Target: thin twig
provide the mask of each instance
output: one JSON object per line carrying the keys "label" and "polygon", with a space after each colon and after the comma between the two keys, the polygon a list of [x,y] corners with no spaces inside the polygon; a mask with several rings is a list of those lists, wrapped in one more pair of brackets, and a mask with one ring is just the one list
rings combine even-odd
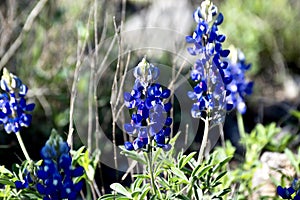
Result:
{"label": "thin twig", "polygon": [[41,12],[48,0],[40,0],[32,10],[28,16],[22,29],[19,35],[7,51],[3,56],[0,61],[0,71],[9,60],[15,53],[22,43],[26,33],[29,32],[32,26],[34,21],[39,14]]}
{"label": "thin twig", "polygon": [[[77,57],[75,70],[74,75],[74,77],[71,90],[70,103],[69,123],[69,127],[67,139],[67,143],[69,144],[71,149],[73,148],[73,119],[75,102],[78,90],[76,89],[80,71],[81,71],[81,66],[83,58],[85,48],[87,44],[88,37],[87,36],[81,45],[80,35],[79,37],[78,35],[77,48]],[[89,29],[90,22],[91,18],[91,12],[90,12],[87,25],[88,26],[87,29]]]}
{"label": "thin twig", "polygon": [[[115,103],[118,90],[117,80],[118,72],[120,69],[120,48],[121,50],[120,41],[119,28],[117,27],[115,17],[113,19],[114,23],[115,31],[116,32],[118,37],[119,51],[116,69],[114,78],[112,86],[110,102],[112,114],[112,131],[113,149],[114,161],[115,169],[118,169],[117,155],[116,138],[116,114],[115,116],[116,108]],[[116,173],[116,179],[118,179],[118,173]]]}

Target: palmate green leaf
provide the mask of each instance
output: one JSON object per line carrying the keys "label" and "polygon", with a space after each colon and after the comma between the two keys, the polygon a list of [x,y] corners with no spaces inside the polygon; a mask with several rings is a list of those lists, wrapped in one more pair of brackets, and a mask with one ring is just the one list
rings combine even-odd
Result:
{"label": "palmate green leaf", "polygon": [[126,190],[126,188],[120,184],[118,183],[114,183],[110,185],[110,188],[117,192],[118,193],[123,195],[131,199],[132,197],[130,192]]}

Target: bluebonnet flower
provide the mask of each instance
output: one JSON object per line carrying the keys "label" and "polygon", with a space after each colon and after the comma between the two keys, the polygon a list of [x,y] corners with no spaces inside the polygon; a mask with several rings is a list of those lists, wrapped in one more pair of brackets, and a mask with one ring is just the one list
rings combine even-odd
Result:
{"label": "bluebonnet flower", "polygon": [[70,154],[70,149],[67,143],[63,141],[61,137],[56,134],[52,134],[41,151],[41,156],[43,160],[42,164],[39,168],[36,173],[39,181],[36,186],[38,191],[43,197],[44,200],[69,199],[75,199],[78,194],[82,188],[83,184],[82,180],[75,182],[74,179],[79,177],[83,175],[84,171],[83,167],[79,166],[75,168],[72,165],[72,158]]}
{"label": "bluebonnet flower", "polygon": [[191,70],[191,78],[196,84],[193,91],[188,92],[189,99],[196,100],[191,110],[191,113],[194,118],[202,118],[205,114],[214,123],[221,123],[224,119],[224,113],[227,107],[225,99],[229,93],[225,86],[229,84],[232,80],[231,75],[226,73],[228,63],[225,59],[231,52],[227,49],[223,49],[222,44],[225,40],[226,36],[218,32],[218,26],[222,23],[224,18],[222,13],[218,13],[217,7],[208,0],[201,3],[201,6],[193,14],[195,22],[198,24],[192,36],[187,36],[186,41],[193,44],[193,47],[189,47],[188,51],[191,55],[199,57]]}
{"label": "bluebonnet flower", "polygon": [[300,200],[300,186],[297,178],[295,178],[292,183],[292,186],[288,188],[283,188],[282,186],[278,186],[277,189],[277,194],[284,199],[287,199]]}
{"label": "bluebonnet flower", "polygon": [[171,147],[167,142],[167,138],[169,138],[171,131],[170,125],[172,124],[172,118],[168,116],[168,114],[172,107],[171,103],[165,103],[164,101],[170,97],[171,91],[168,89],[164,89],[159,83],[155,83],[159,76],[159,69],[153,65],[148,63],[145,58],[134,68],[135,83],[131,92],[124,92],[124,101],[127,108],[134,110],[134,111],[131,117],[131,122],[124,125],[124,128],[127,133],[135,138],[132,143],[127,141],[124,145],[127,150],[137,150],[146,147],[149,143],[151,146],[151,141],[154,140],[157,146],[167,150]]}
{"label": "bluebonnet flower", "polygon": [[4,128],[7,133],[15,132],[14,133],[19,132],[21,127],[27,127],[30,125],[32,117],[28,112],[32,112],[36,104],[30,103],[32,104],[27,104],[25,97],[27,93],[28,88],[22,82],[18,77],[13,74],[8,72],[6,68],[3,69],[3,74],[0,81],[0,85],[3,93],[0,93],[0,124],[4,124]]}
{"label": "bluebonnet flower", "polygon": [[229,65],[225,71],[226,74],[230,74],[232,78],[232,82],[226,85],[226,89],[230,91],[230,93],[226,98],[227,105],[229,110],[236,108],[241,114],[244,114],[246,111],[245,96],[251,94],[254,83],[250,81],[247,81],[245,77],[245,72],[251,68],[251,64],[246,63],[244,54],[240,50],[234,49],[233,49],[232,53],[232,57],[229,62],[230,63]]}

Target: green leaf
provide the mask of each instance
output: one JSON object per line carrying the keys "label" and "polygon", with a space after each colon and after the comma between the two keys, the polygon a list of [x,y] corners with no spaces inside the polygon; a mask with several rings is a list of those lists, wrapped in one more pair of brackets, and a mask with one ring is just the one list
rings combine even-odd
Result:
{"label": "green leaf", "polygon": [[290,113],[292,115],[300,120],[300,111],[296,110],[291,110]]}
{"label": "green leaf", "polygon": [[117,192],[118,193],[119,193],[129,198],[133,198],[131,197],[131,193],[124,188],[121,184],[117,183],[114,183],[110,185],[110,188]]}
{"label": "green leaf", "polygon": [[193,158],[196,153],[197,152],[193,152],[191,153],[183,159],[181,164],[179,166],[180,170],[181,169]]}
{"label": "green leaf", "polygon": [[187,178],[183,172],[179,169],[175,167],[171,167],[171,170],[173,174],[174,174],[185,182],[185,183],[189,183],[189,182]]}
{"label": "green leaf", "polygon": [[6,166],[0,166],[0,174],[5,174],[14,175],[10,172],[12,171],[9,171],[9,170],[4,167]]}
{"label": "green leaf", "polygon": [[150,187],[148,186],[146,187],[144,187],[142,191],[140,197],[139,195],[139,199],[141,199],[141,200],[146,198],[147,195],[150,190]]}
{"label": "green leaf", "polygon": [[213,172],[216,172],[220,169],[232,159],[232,157],[228,157],[226,158],[215,166],[213,170]]}
{"label": "green leaf", "polygon": [[176,195],[175,199],[176,197],[176,199],[185,200],[189,200],[191,199],[183,195]]}
{"label": "green leaf", "polygon": [[7,178],[2,178],[1,176],[0,180],[0,184],[13,186],[14,188],[15,185],[13,181],[11,179]]}
{"label": "green leaf", "polygon": [[195,176],[199,178],[203,176],[205,174],[211,169],[213,168],[213,165],[207,165],[203,167],[200,167],[198,170],[196,167],[197,171],[193,171],[192,174],[192,176]]}
{"label": "green leaf", "polygon": [[127,157],[137,161],[145,165],[147,164],[146,159],[145,161],[144,156],[140,156],[142,155],[135,151],[130,151],[126,150],[124,146],[118,146],[122,149],[121,154],[125,155]]}
{"label": "green leaf", "polygon": [[214,179],[214,182],[216,182],[220,180],[227,172],[228,171],[225,171],[221,173]]}
{"label": "green leaf", "polygon": [[291,152],[292,151],[286,148],[284,152],[285,152],[285,153],[289,159],[294,168],[296,169],[297,173],[298,175],[300,170],[299,169],[298,163],[296,159],[296,156]]}
{"label": "green leaf", "polygon": [[106,194],[97,199],[100,200],[112,200],[116,199],[117,196],[114,194]]}
{"label": "green leaf", "polygon": [[[135,183],[131,184],[131,187],[132,191],[135,191],[136,189],[141,187],[141,185],[143,182],[145,178],[143,177],[141,178],[142,177],[137,177],[134,182]],[[150,177],[148,176],[146,178],[147,179]]]}

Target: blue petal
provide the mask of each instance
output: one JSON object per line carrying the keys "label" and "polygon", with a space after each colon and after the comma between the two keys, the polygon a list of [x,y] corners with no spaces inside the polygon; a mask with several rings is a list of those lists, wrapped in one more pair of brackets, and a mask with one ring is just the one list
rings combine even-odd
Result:
{"label": "blue petal", "polygon": [[40,183],[37,183],[37,186],[36,186],[39,193],[43,195],[47,193],[46,192],[45,190],[46,190],[44,186]]}
{"label": "blue petal", "polygon": [[165,143],[165,136],[162,134],[156,134],[154,138],[158,147],[164,147]]}
{"label": "blue petal", "polygon": [[189,98],[193,100],[197,99],[197,95],[193,92],[192,91],[188,91],[188,93],[187,94]]}
{"label": "blue petal", "polygon": [[124,127],[125,131],[129,134],[132,134],[134,132],[135,128],[132,124],[126,123],[125,125],[124,123]]}
{"label": "blue petal", "polygon": [[33,103],[29,104],[26,106],[26,107],[25,111],[29,111],[29,112],[34,110],[35,106],[35,104]]}
{"label": "blue petal", "polygon": [[42,170],[38,170],[37,173],[37,177],[43,180],[47,179],[48,177],[48,173],[45,171],[41,169]]}
{"label": "blue petal", "polygon": [[84,168],[81,166],[76,167],[73,171],[72,169],[72,177],[79,177],[83,175],[84,173]]}
{"label": "blue petal", "polygon": [[83,186],[83,181],[82,180],[78,182],[79,183],[74,184],[74,189],[73,187],[74,192],[78,193],[82,188]]}
{"label": "blue petal", "polygon": [[222,13],[219,13],[219,14],[216,19],[214,23],[214,24],[218,26],[219,25],[223,22],[224,17],[223,17]]}
{"label": "blue petal", "polygon": [[213,43],[214,41],[217,37],[217,36],[216,32],[212,31],[211,32],[209,36],[208,41],[209,43]]}
{"label": "blue petal", "polygon": [[21,105],[22,110],[25,110],[26,108],[26,100],[24,98],[20,98],[19,103],[20,107]]}
{"label": "blue petal", "polygon": [[222,47],[221,43],[216,43],[215,46],[215,51],[219,53],[222,51]]}
{"label": "blue petal", "polygon": [[223,57],[227,57],[229,55],[230,51],[231,50],[223,50],[220,52],[220,56]]}
{"label": "blue petal", "polygon": [[133,150],[134,148],[131,142],[126,141],[124,144],[125,148],[128,150]]}
{"label": "blue petal", "polygon": [[167,144],[165,145],[161,148],[165,151],[169,151],[172,147],[172,145],[171,144]]}
{"label": "blue petal", "polygon": [[235,104],[227,103],[226,106],[226,110],[229,111],[233,109],[234,105]]}
{"label": "blue petal", "polygon": [[188,46],[187,51],[192,55],[196,55],[196,53],[194,49],[195,48],[189,47]]}
{"label": "blue petal", "polygon": [[143,119],[141,115],[139,114],[132,114],[132,120],[133,120],[135,124],[139,124],[142,120]]}
{"label": "blue petal", "polygon": [[172,106],[173,105],[169,102],[165,104],[164,103],[164,108],[166,112],[169,112],[171,110]]}
{"label": "blue petal", "polygon": [[68,154],[63,154],[60,156],[59,163],[59,167],[63,169],[70,169],[71,164],[72,160],[71,156]]}
{"label": "blue petal", "polygon": [[130,101],[134,100],[133,99],[130,93],[128,92],[124,92],[124,100],[129,102]]}
{"label": "blue petal", "polygon": [[19,189],[24,189],[25,188],[22,182],[20,181],[15,181],[14,183],[16,188]]}
{"label": "blue petal", "polygon": [[162,98],[169,98],[169,97],[171,93],[172,92],[168,89],[167,89],[163,90],[163,91],[161,95]]}
{"label": "blue petal", "polygon": [[194,43],[195,41],[192,36],[186,36],[186,42],[189,43]]}
{"label": "blue petal", "polygon": [[22,84],[19,89],[19,96],[23,97],[24,96],[27,94],[28,89],[26,85]]}
{"label": "blue petal", "polygon": [[67,142],[60,142],[59,145],[59,153],[62,154],[68,154],[70,150],[70,148]]}
{"label": "blue petal", "polygon": [[137,149],[143,148],[144,144],[143,141],[142,141],[138,138],[136,138],[133,142],[134,151],[135,150],[139,150]]}
{"label": "blue petal", "polygon": [[218,35],[216,39],[217,41],[222,43],[223,42],[226,40],[226,36],[222,34],[221,34],[219,35]]}
{"label": "blue petal", "polygon": [[170,127],[166,127],[164,130],[163,134],[167,137],[169,137],[171,132],[171,128]]}
{"label": "blue petal", "polygon": [[23,113],[20,118],[20,125],[24,127],[28,127],[30,124],[32,120],[32,116],[29,114]]}
{"label": "blue petal", "polygon": [[165,122],[165,126],[170,126],[172,123],[172,118],[171,117],[167,117]]}

